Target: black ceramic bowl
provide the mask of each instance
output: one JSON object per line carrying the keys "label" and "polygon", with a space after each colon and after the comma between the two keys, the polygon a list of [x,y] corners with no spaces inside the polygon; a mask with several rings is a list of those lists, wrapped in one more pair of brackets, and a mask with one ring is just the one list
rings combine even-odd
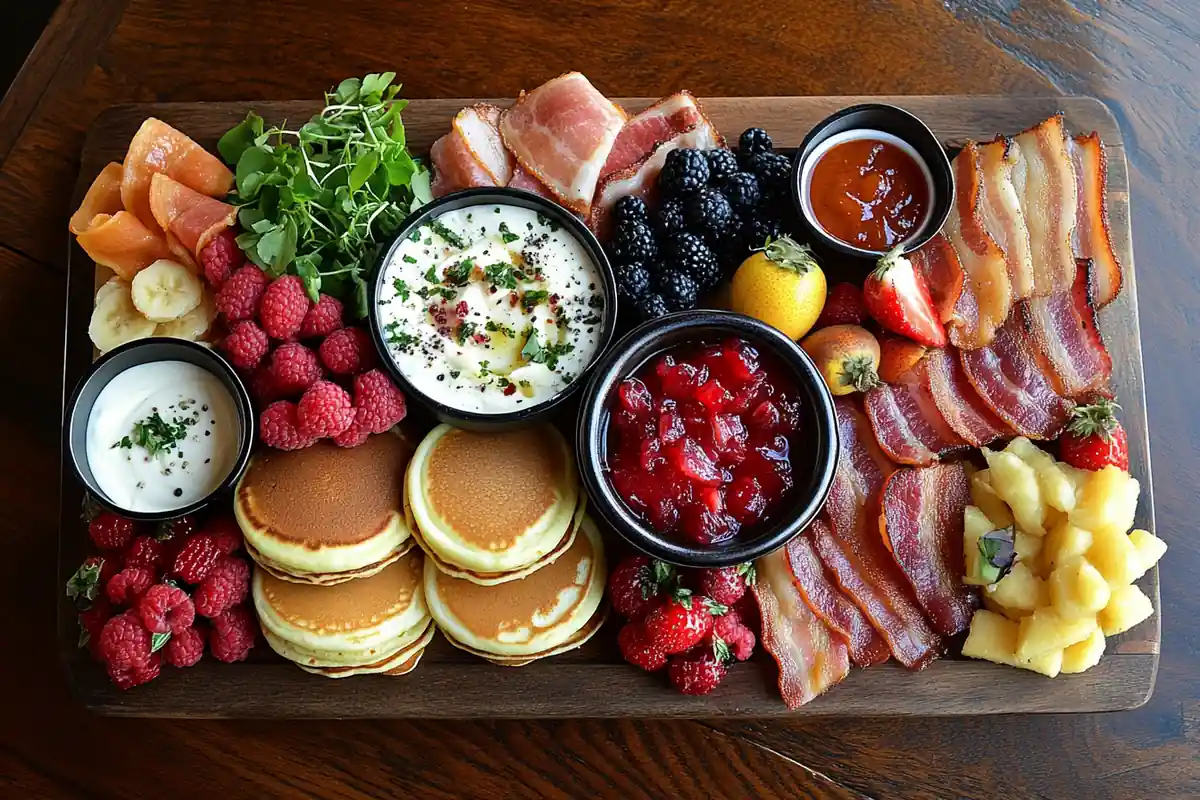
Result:
{"label": "black ceramic bowl", "polygon": [[[63,428],[64,448],[73,471],[88,492],[104,507],[122,516],[139,521],[157,521],[175,518],[196,512],[207,505],[217,496],[233,488],[246,468],[255,438],[256,420],[247,389],[228,361],[217,352],[200,344],[175,338],[156,337],[128,342],[97,359],[75,388],[66,408],[66,416]],[[88,463],[86,438],[89,418],[97,397],[113,378],[131,367],[157,361],[184,361],[203,368],[218,378],[232,396],[240,428],[236,457],[230,472],[217,488],[201,499],[180,508],[157,512],[141,512],[124,508],[114,503],[97,484]]]}
{"label": "black ceramic bowl", "polygon": [[[832,396],[809,356],[784,334],[748,316],[724,311],[695,310],[670,314],[641,325],[621,340],[597,366],[585,393],[577,428],[576,451],[580,473],[594,509],[631,544],[655,558],[688,567],[723,567],[752,560],[783,546],[810,523],[824,505],[831,486],[839,452],[836,419]],[[619,384],[655,355],[675,345],[709,339],[718,341],[735,336],[773,354],[782,367],[790,371],[801,401],[802,417],[799,435],[792,441],[791,456],[795,483],[786,506],[762,526],[745,530],[731,541],[709,546],[689,544],[675,534],[658,534],[634,514],[615,491],[605,471],[610,409],[616,404]]]}
{"label": "black ceramic bowl", "polygon": [[[517,427],[544,419],[580,389],[593,366],[603,355],[611,341],[617,320],[617,292],[613,270],[603,249],[596,237],[576,215],[553,201],[523,190],[504,188],[478,188],[452,193],[423,207],[411,216],[384,250],[377,266],[375,277],[370,283],[368,319],[373,340],[383,365],[405,394],[420,401],[439,421],[472,430],[494,431]],[[394,252],[411,232],[442,214],[466,207],[493,204],[506,204],[534,210],[557,222],[580,242],[596,264],[601,279],[605,302],[604,316],[598,335],[596,354],[591,363],[563,390],[542,402],[515,411],[495,414],[458,409],[435,400],[416,388],[392,359],[384,335],[377,302],[386,267]]]}
{"label": "black ceramic bowl", "polygon": [[811,238],[842,254],[856,257],[875,259],[884,252],[860,248],[833,236],[816,220],[809,198],[809,181],[815,164],[828,148],[841,141],[869,137],[871,132],[881,132],[915,156],[928,181],[931,194],[930,204],[922,225],[903,242],[905,251],[913,250],[924,244],[940,230],[953,206],[954,184],[950,162],[945,150],[934,134],[919,118],[899,107],[883,104],[861,104],[842,109],[816,125],[808,134],[794,156],[791,179],[791,188],[794,205],[807,232]]}

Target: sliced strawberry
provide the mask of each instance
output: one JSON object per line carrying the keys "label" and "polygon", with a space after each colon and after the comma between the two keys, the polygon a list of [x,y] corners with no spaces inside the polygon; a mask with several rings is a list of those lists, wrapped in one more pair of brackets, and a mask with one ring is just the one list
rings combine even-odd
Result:
{"label": "sliced strawberry", "polygon": [[944,347],[947,342],[946,332],[934,308],[929,288],[924,278],[902,254],[902,246],[898,246],[879,259],[876,268],[868,277],[864,285],[864,300],[871,315],[884,329],[903,335],[929,347]]}

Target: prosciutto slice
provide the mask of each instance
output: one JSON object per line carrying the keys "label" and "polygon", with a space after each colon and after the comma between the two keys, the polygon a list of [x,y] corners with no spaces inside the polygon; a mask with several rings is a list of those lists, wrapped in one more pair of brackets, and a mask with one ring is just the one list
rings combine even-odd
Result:
{"label": "prosciutto slice", "polygon": [[101,214],[111,216],[124,209],[120,194],[123,170],[120,163],[112,162],[104,167],[87,190],[80,206],[72,216],[69,222],[69,231],[77,235],[88,229],[96,216]]}
{"label": "prosciutto slice", "polygon": [[1014,140],[1017,145],[1012,178],[1028,230],[1034,271],[1034,295],[1043,296],[1068,289],[1074,281],[1075,261],[1071,246],[1077,211],[1077,194],[1075,176],[1067,147],[1062,115],[1058,114],[1017,135]]}
{"label": "prosciutto slice", "polygon": [[873,438],[867,419],[848,397],[835,398],[841,447],[838,466],[825,511],[830,524],[826,530],[813,529],[813,541],[821,560],[834,576],[839,586],[863,612],[885,639],[893,656],[909,669],[921,669],[940,655],[941,641],[924,617],[907,581],[881,539],[878,524],[880,495],[886,479],[897,468],[881,451]]}
{"label": "prosciutto slice", "polygon": [[[889,658],[889,651],[886,643],[859,608],[839,589],[821,561],[811,538],[811,534],[806,532],[794,538],[787,546],[786,551],[793,578],[804,602],[825,624],[847,641],[852,662],[860,668],[884,662]],[[828,523],[818,517],[809,528],[821,528],[823,536],[828,536]]]}
{"label": "prosciutto slice", "polygon": [[456,191],[474,187],[489,187],[498,185],[471,150],[466,141],[456,128],[435,141],[431,148],[430,155],[436,174],[431,186],[431,192],[434,197],[441,197]]}
{"label": "prosciutto slice", "polygon": [[163,174],[155,174],[152,179],[149,194],[150,205],[157,224],[166,231],[167,241],[172,253],[194,267],[198,261],[200,253],[214,237],[234,224],[237,216],[237,208],[197,192]]}
{"label": "prosciutto slice", "polygon": [[162,173],[200,194],[212,197],[223,197],[231,190],[234,180],[233,174],[217,157],[207,152],[193,140],[169,125],[155,118],[147,118],[131,141],[123,163],[121,195],[124,208],[138,218],[144,225],[153,229],[157,225],[150,207],[149,191],[153,174]]}
{"label": "prosciutto slice", "polygon": [[965,277],[956,252],[942,233],[938,233],[919,249],[909,254],[908,257],[916,270],[924,277],[930,289],[932,299],[940,320],[944,323],[949,322],[954,315],[954,310],[962,293]]}
{"label": "prosciutto slice", "polygon": [[452,124],[453,129],[465,144],[468,150],[495,186],[506,186],[513,176],[513,157],[505,148],[498,126],[502,111],[499,107],[488,104],[477,104],[470,107],[462,109],[456,116]]}
{"label": "prosciutto slice", "polygon": [[933,401],[951,429],[973,447],[983,446],[999,438],[1013,435],[1013,430],[987,406],[968,380],[956,351],[951,348],[929,350],[920,363],[920,368],[926,372]]}
{"label": "prosciutto slice", "polygon": [[688,91],[682,91],[660,100],[626,122],[615,142],[601,173],[601,178],[626,169],[640,161],[655,150],[660,143],[666,142],[702,123],[708,124],[694,97]]}
{"label": "prosciutto slice", "polygon": [[864,397],[864,406],[875,438],[885,453],[893,460],[903,464],[926,465],[934,463],[942,455],[967,446],[967,441],[956,433],[944,418],[936,404],[929,386],[927,373],[918,366],[909,382],[884,384],[867,392]]}
{"label": "prosciutto slice", "polygon": [[1020,313],[1015,315],[1000,329],[990,345],[976,350],[960,352],[960,358],[967,378],[985,404],[1019,434],[1038,439],[1051,439],[1058,435],[1066,422],[1072,404],[1057,393],[1038,362],[1036,347],[1026,332]]}
{"label": "prosciutto slice", "polygon": [[595,191],[605,164],[625,121],[625,113],[601,94],[581,73],[573,72],[560,76],[521,96],[501,117],[500,128],[505,145],[523,167],[541,181],[565,205],[585,216],[589,214]]}
{"label": "prosciutto slice", "polygon": [[955,202],[942,231],[956,252],[964,277],[963,286],[949,321],[949,339],[958,347],[968,349],[982,347],[990,342],[996,331],[1008,317],[1012,305],[1011,286],[1004,254],[985,228],[982,213],[983,184],[977,146],[969,141],[952,163],[955,186]]}
{"label": "prosciutto slice", "polygon": [[1076,279],[1070,290],[1042,298],[1031,298],[1022,304],[1022,314],[1025,325],[1056,391],[1066,397],[1075,398],[1106,387],[1112,371],[1112,361],[1098,329],[1092,297],[1093,278],[1097,272],[1092,261],[1082,261],[1078,263]]}
{"label": "prosciutto slice", "polygon": [[823,623],[804,602],[792,578],[785,551],[781,549],[756,561],[757,579],[753,587],[762,620],[762,644],[779,666],[779,688],[782,698],[789,709],[795,709],[810,701],[846,677],[850,669],[849,651],[846,642]]}
{"label": "prosciutto slice", "polygon": [[969,626],[974,607],[973,596],[960,580],[964,562],[963,545],[964,509],[971,501],[968,478],[961,462],[921,468],[900,468],[889,477],[883,490],[880,526],[886,543],[914,591],[918,601],[937,631],[944,636],[953,636]]}
{"label": "prosciutto slice", "polygon": [[162,232],[148,228],[138,218],[128,211],[121,210],[113,214],[98,214],[93,217],[88,228],[77,235],[77,241],[82,248],[97,264],[110,268],[122,279],[131,280],[142,269],[159,259],[172,257],[172,253]]}
{"label": "prosciutto slice", "polygon": [[1021,209],[1018,195],[1012,181],[1012,173],[1018,147],[1008,138],[1000,137],[989,143],[979,145],[979,159],[983,183],[981,198],[981,210],[984,227],[1005,256],[1013,297],[1019,299],[1031,296],[1034,290],[1033,265],[1030,252],[1029,235]]}
{"label": "prosciutto slice", "polygon": [[1075,259],[1092,259],[1095,268],[1093,298],[1098,307],[1103,307],[1117,297],[1122,285],[1122,269],[1111,242],[1106,197],[1107,175],[1107,161],[1105,149],[1098,135],[1094,132],[1089,135],[1079,135],[1067,141],[1076,180],[1077,212],[1071,243]]}
{"label": "prosciutto slice", "polygon": [[520,189],[534,193],[551,200],[556,199],[552,193],[535,177],[518,164],[514,168],[512,176],[507,185],[510,188]]}

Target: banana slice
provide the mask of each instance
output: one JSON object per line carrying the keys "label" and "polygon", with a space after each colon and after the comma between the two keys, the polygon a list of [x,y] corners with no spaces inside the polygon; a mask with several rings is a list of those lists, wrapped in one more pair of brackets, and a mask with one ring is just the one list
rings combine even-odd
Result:
{"label": "banana slice", "polygon": [[154,335],[161,337],[171,337],[197,341],[208,332],[216,315],[215,303],[211,293],[205,291],[202,300],[196,308],[177,319],[163,323],[158,323]]}
{"label": "banana slice", "polygon": [[134,305],[128,286],[118,286],[104,293],[95,306],[89,325],[89,335],[95,347],[103,353],[111,350],[127,342],[152,336],[157,325],[143,316]]}
{"label": "banana slice", "polygon": [[117,277],[112,277],[105,283],[100,286],[96,291],[94,299],[94,305],[99,305],[100,301],[110,292],[123,288],[129,292],[129,282]]}
{"label": "banana slice", "polygon": [[147,319],[156,322],[167,322],[180,318],[200,305],[203,294],[203,284],[200,279],[185,267],[173,261],[160,259],[139,271],[131,283],[132,303]]}

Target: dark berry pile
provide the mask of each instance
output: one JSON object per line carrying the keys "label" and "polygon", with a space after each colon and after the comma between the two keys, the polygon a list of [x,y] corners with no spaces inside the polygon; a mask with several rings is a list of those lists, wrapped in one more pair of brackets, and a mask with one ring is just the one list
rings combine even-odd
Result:
{"label": "dark berry pile", "polygon": [[659,206],[652,211],[640,197],[623,197],[614,208],[615,227],[608,245],[621,295],[643,320],[694,307],[697,301],[737,268],[753,249],[794,228],[789,185],[791,159],[774,151],[771,139],[764,130],[752,127],[741,134],[738,151],[679,149],[669,152],[658,180]]}

